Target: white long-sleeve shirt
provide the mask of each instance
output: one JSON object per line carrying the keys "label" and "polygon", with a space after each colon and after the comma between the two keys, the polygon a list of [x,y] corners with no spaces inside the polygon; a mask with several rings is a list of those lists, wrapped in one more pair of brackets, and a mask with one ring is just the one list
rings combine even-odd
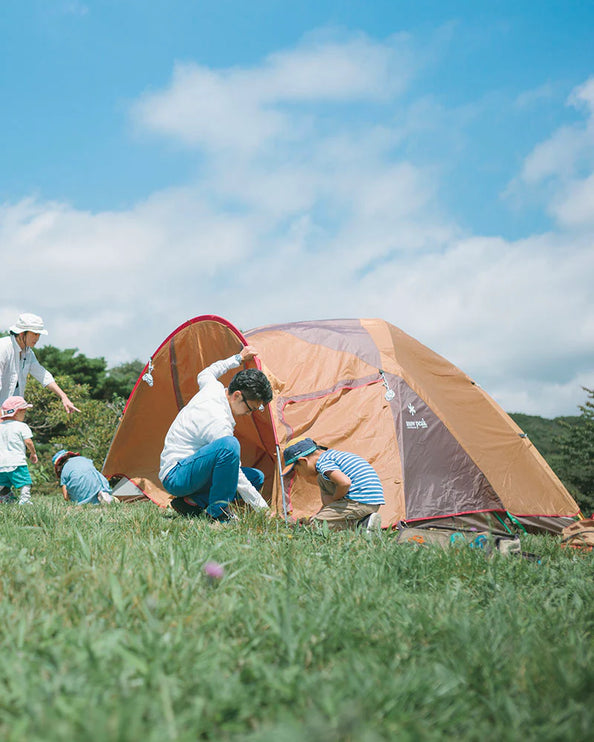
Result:
{"label": "white long-sleeve shirt", "polygon": [[[234,435],[235,421],[225,393],[225,388],[218,378],[228,371],[239,366],[240,362],[235,355],[214,363],[200,372],[197,377],[199,390],[186,406],[182,408],[170,427],[166,437],[161,455],[159,476],[162,482],[169,471],[179,462],[191,456],[206,445],[223,437]],[[265,508],[269,506],[239,468],[239,474],[237,491],[243,500],[254,508]]]}
{"label": "white long-sleeve shirt", "polygon": [[54,377],[38,362],[32,349],[27,347],[21,358],[21,350],[14,336],[0,338],[0,404],[15,393],[18,386],[18,395],[24,396],[27,378],[29,373],[45,387],[54,381]]}

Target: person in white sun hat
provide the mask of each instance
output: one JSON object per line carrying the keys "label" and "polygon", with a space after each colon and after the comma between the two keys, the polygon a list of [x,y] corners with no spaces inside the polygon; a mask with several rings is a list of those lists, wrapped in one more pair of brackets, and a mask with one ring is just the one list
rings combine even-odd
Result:
{"label": "person in white sun hat", "polygon": [[38,362],[32,349],[38,341],[41,335],[47,335],[42,318],[34,314],[28,313],[23,313],[18,318],[15,324],[9,328],[10,333],[8,337],[0,338],[0,405],[11,396],[24,396],[28,375],[30,374],[39,382],[59,397],[68,415],[75,411],[79,411],[56,382],[52,374],[48,371]]}

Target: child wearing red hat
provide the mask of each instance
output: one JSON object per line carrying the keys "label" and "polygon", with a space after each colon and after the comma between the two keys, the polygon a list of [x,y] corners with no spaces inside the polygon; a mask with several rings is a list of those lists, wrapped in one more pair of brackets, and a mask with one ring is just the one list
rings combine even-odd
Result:
{"label": "child wearing red hat", "polygon": [[30,504],[32,479],[27,465],[26,453],[29,452],[32,463],[37,464],[38,458],[32,438],[33,434],[30,428],[24,421],[26,410],[32,407],[22,396],[11,396],[2,403],[0,413],[0,501],[8,501],[12,499],[12,489],[19,491],[19,504]]}

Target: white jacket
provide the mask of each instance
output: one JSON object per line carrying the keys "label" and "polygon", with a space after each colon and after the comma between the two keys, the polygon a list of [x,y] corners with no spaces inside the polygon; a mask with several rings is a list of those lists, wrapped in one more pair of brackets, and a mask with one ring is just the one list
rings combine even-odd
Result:
{"label": "white jacket", "polygon": [[[199,390],[185,407],[181,409],[168,431],[161,456],[159,478],[163,481],[168,472],[179,462],[193,455],[204,446],[223,437],[234,435],[235,421],[225,393],[225,388],[218,378],[231,369],[241,365],[235,355],[227,359],[218,361],[201,371],[197,377]],[[237,491],[243,500],[254,508],[268,508],[267,503],[249,481],[239,467],[239,475]]]}
{"label": "white jacket", "polygon": [[25,387],[29,373],[45,387],[54,381],[54,377],[38,362],[32,348],[26,348],[22,359],[20,355],[21,350],[14,336],[0,338],[0,404],[15,393],[18,383],[19,395],[24,397]]}

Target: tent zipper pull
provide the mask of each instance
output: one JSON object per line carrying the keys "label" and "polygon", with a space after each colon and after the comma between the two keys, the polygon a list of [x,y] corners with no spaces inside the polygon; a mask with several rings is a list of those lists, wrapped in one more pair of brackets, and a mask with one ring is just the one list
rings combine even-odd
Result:
{"label": "tent zipper pull", "polygon": [[382,382],[386,389],[385,398],[388,402],[394,399],[396,395],[393,389],[391,389],[385,377],[384,370],[378,369]]}
{"label": "tent zipper pull", "polygon": [[152,374],[153,369],[152,358],[153,357],[149,358],[147,373],[146,371],[143,375],[142,380],[150,387],[152,387],[154,382]]}

